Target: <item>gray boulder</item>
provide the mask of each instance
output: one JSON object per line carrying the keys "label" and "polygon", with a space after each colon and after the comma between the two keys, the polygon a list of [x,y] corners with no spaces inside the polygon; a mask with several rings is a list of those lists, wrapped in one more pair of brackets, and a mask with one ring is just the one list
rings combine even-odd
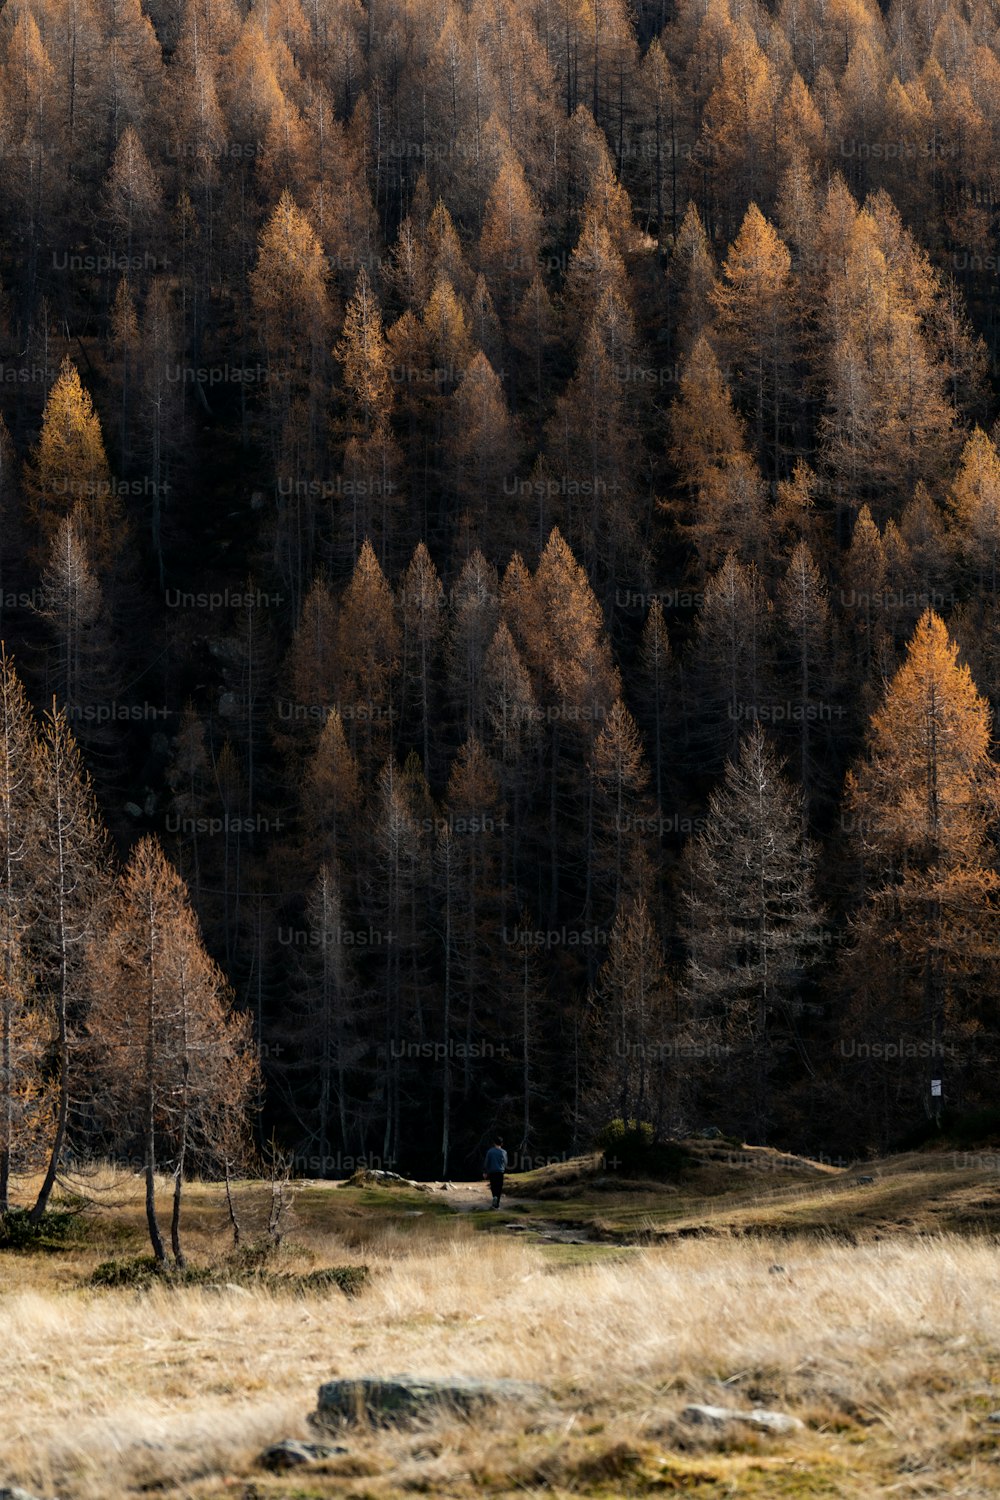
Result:
{"label": "gray boulder", "polygon": [[37,1498],[21,1488],[14,1486],[0,1486],[0,1500],[37,1500]]}
{"label": "gray boulder", "polygon": [[333,1456],[345,1454],[350,1450],[340,1445],[329,1445],[294,1439],[286,1439],[270,1446],[259,1456],[258,1463],[264,1468],[271,1471],[282,1471],[314,1463]]}
{"label": "gray boulder", "polygon": [[804,1423],[799,1419],[788,1414],[756,1408],[749,1410],[698,1404],[686,1406],[681,1413],[681,1419],[691,1423],[721,1427],[734,1422],[776,1435],[784,1435],[804,1429]]}
{"label": "gray boulder", "polygon": [[476,1379],[465,1377],[420,1377],[409,1375],[395,1375],[388,1377],[360,1377],[330,1381],[319,1387],[317,1411],[308,1419],[315,1427],[324,1428],[365,1421],[377,1426],[405,1426],[444,1410],[468,1416],[502,1403],[534,1407],[544,1400],[546,1392],[535,1383],[504,1379]]}

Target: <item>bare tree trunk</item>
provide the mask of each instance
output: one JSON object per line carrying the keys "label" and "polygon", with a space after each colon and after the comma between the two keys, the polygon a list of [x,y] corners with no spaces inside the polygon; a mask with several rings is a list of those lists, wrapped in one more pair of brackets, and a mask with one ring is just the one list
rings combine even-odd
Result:
{"label": "bare tree trunk", "polygon": [[166,1263],[166,1253],[157,1217],[155,1201],[155,1117],[156,1098],[155,1081],[155,1033],[156,1011],[155,996],[156,980],[155,965],[156,939],[156,920],[150,903],[150,942],[151,970],[147,983],[146,1029],[145,1128],[146,1163],[145,1170],[145,1208],[150,1239],[155,1258],[160,1265]]}
{"label": "bare tree trunk", "polygon": [[47,1207],[55,1183],[66,1135],[69,1099],[69,1056],[67,1014],[68,1000],[68,944],[66,898],[67,877],[65,847],[63,766],[60,757],[55,766],[55,811],[57,834],[58,900],[57,915],[60,949],[60,977],[57,1007],[57,1076],[58,1100],[55,1132],[46,1172],[35,1203],[29,1215],[29,1221],[33,1226],[39,1223]]}
{"label": "bare tree trunk", "polygon": [[177,1267],[183,1269],[186,1263],[180,1240],[180,1214],[188,1130],[188,1084],[190,1065],[187,1054],[186,1015],[184,1040],[185,1054],[183,1066],[184,1083],[181,1110],[181,1137],[175,1169],[171,1224],[171,1246]]}

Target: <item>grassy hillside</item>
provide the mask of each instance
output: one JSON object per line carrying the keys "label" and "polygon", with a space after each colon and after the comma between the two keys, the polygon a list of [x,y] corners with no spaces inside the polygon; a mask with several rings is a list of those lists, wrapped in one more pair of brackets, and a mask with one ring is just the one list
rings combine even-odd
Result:
{"label": "grassy hillside", "polygon": [[[219,1186],[192,1184],[187,1248],[201,1283],[105,1289],[90,1284],[99,1263],[143,1254],[142,1200],[137,1179],[106,1172],[72,1185],[91,1199],[60,1248],[0,1252],[0,1310],[8,1372],[0,1446],[0,1483],[18,1482],[41,1497],[98,1500],[155,1492],[170,1499],[361,1497],[686,1494],[704,1499],[996,1494],[1000,1489],[993,1412],[1000,1407],[1000,1319],[996,1254],[996,1176],[988,1160],[928,1155],[897,1158],[858,1171],[819,1167],[795,1158],[698,1144],[677,1183],[621,1183],[587,1159],[512,1179],[508,1206],[492,1214],[478,1184],[426,1190],[299,1184],[283,1247],[266,1257],[258,1246],[270,1201],[266,1184],[239,1184],[236,1195],[244,1242],[235,1253]],[[474,1425],[443,1416],[417,1432],[346,1431],[335,1439],[349,1451],[289,1475],[268,1474],[255,1462],[263,1447],[285,1436],[306,1436],[319,1382],[337,1375],[404,1372],[533,1378],[551,1392],[552,1406],[531,1417],[508,1411]],[[781,1409],[803,1419],[805,1430],[788,1437],[693,1427],[679,1417],[688,1402]],[[356,1296],[315,1281],[318,1269],[365,1264],[369,1277]]]}

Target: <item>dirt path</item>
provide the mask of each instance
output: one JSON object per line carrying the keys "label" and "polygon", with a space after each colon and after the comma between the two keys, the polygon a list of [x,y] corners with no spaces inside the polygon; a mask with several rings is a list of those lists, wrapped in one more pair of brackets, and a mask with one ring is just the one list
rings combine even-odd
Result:
{"label": "dirt path", "polygon": [[[499,1231],[513,1235],[527,1234],[549,1242],[568,1244],[585,1244],[593,1242],[593,1238],[580,1228],[574,1228],[531,1216],[507,1220]],[[458,1213],[478,1212],[493,1213],[489,1189],[486,1184],[466,1183],[451,1183],[443,1194],[452,1210]],[[520,1209],[529,1209],[533,1200],[509,1196],[505,1194],[502,1199],[500,1214],[516,1213]],[[435,1190],[442,1191],[443,1184],[434,1184]]]}

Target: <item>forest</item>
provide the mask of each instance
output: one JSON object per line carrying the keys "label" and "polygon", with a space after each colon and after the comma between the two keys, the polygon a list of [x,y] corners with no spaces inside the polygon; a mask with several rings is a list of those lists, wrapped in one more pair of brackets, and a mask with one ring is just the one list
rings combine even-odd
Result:
{"label": "forest", "polygon": [[5,0],[0,19],[0,1211],[15,1173],[42,1172],[41,1214],[63,1161],[110,1154],[175,1173],[223,1171],[268,1142],[304,1177],[345,1177],[361,1163],[444,1177],[476,1176],[489,1133],[503,1130],[514,1166],[534,1166],[629,1132],[659,1143],[708,1129],[833,1160],[914,1144],[991,1106],[998,1062],[1000,570],[997,164],[1000,160],[1000,10],[990,0],[161,0]]}

